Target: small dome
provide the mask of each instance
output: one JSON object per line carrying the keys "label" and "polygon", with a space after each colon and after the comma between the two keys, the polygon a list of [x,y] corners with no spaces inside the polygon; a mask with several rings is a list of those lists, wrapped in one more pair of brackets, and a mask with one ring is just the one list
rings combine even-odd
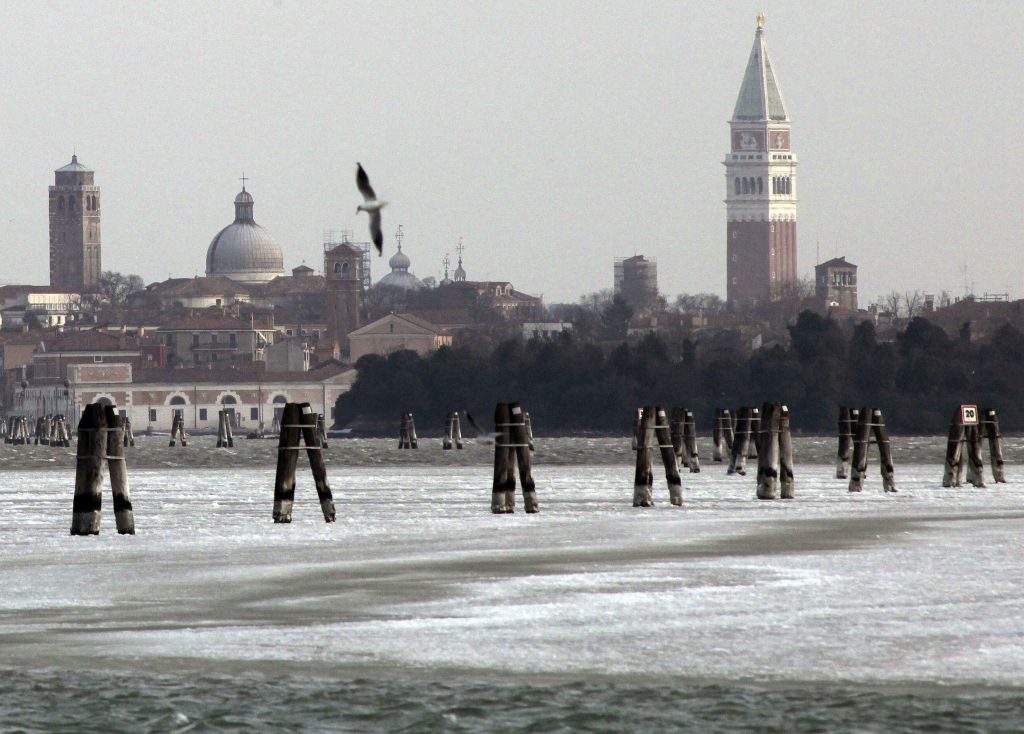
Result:
{"label": "small dome", "polygon": [[389,267],[393,270],[408,270],[411,264],[410,258],[402,252],[401,247],[399,247],[398,252],[389,259]]}
{"label": "small dome", "polygon": [[220,231],[213,239],[208,248],[206,263],[206,275],[226,277],[243,283],[264,283],[284,274],[282,251],[270,233],[255,222],[252,215],[253,197],[243,189],[234,200],[236,213],[235,221]]}

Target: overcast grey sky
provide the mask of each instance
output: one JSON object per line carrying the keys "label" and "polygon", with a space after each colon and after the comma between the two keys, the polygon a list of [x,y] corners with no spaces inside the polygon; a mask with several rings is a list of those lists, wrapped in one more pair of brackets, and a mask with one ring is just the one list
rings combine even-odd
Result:
{"label": "overcast grey sky", "polygon": [[641,253],[658,259],[660,290],[665,294],[725,290],[724,156],[728,147],[728,125],[755,32],[757,11],[766,11],[768,46],[793,124],[793,146],[799,160],[798,252],[801,275],[812,272],[818,242],[822,259],[841,254],[860,266],[861,302],[894,288],[962,292],[966,278],[977,290],[1024,296],[1021,212],[1024,6],[1016,2],[544,2],[97,2],[0,2],[0,282],[48,282],[47,186],[75,149],[103,189],[103,268],[141,274],[148,281],[203,273],[206,248],[215,232],[230,222],[243,169],[255,201],[255,216],[284,249],[286,269],[304,261],[319,270],[322,232],[329,228],[366,232],[365,215],[355,216],[354,161],[361,161],[388,207],[384,212],[385,258],[373,262],[374,279],[384,274],[399,222],[417,276],[439,275],[442,257],[463,237],[469,278],[506,279],[552,303],[611,286],[613,257]]}

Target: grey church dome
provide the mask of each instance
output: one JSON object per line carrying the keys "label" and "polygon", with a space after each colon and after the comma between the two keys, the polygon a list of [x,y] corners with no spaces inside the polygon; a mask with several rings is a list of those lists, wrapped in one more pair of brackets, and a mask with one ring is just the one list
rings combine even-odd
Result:
{"label": "grey church dome", "polygon": [[377,286],[400,288],[406,290],[415,290],[423,287],[422,282],[408,271],[412,261],[403,252],[399,243],[397,253],[390,258],[389,262],[392,272],[386,275],[378,282]]}
{"label": "grey church dome", "polygon": [[281,249],[269,232],[253,220],[253,197],[243,188],[234,201],[236,213],[234,222],[223,229],[214,237],[208,248],[206,262],[206,275],[226,277],[243,283],[264,283],[284,274],[283,257]]}

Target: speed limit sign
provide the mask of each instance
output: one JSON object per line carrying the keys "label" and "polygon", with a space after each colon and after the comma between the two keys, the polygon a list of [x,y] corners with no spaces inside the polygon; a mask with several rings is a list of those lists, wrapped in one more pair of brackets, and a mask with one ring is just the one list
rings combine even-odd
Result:
{"label": "speed limit sign", "polygon": [[960,405],[961,423],[964,425],[978,425],[978,410],[976,405]]}

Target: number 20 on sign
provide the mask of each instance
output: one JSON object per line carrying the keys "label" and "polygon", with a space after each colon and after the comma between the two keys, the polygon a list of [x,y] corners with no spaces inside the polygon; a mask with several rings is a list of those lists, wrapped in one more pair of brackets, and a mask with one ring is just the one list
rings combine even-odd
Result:
{"label": "number 20 on sign", "polygon": [[978,425],[978,410],[976,405],[961,405],[960,409],[961,419],[961,423],[965,425]]}

